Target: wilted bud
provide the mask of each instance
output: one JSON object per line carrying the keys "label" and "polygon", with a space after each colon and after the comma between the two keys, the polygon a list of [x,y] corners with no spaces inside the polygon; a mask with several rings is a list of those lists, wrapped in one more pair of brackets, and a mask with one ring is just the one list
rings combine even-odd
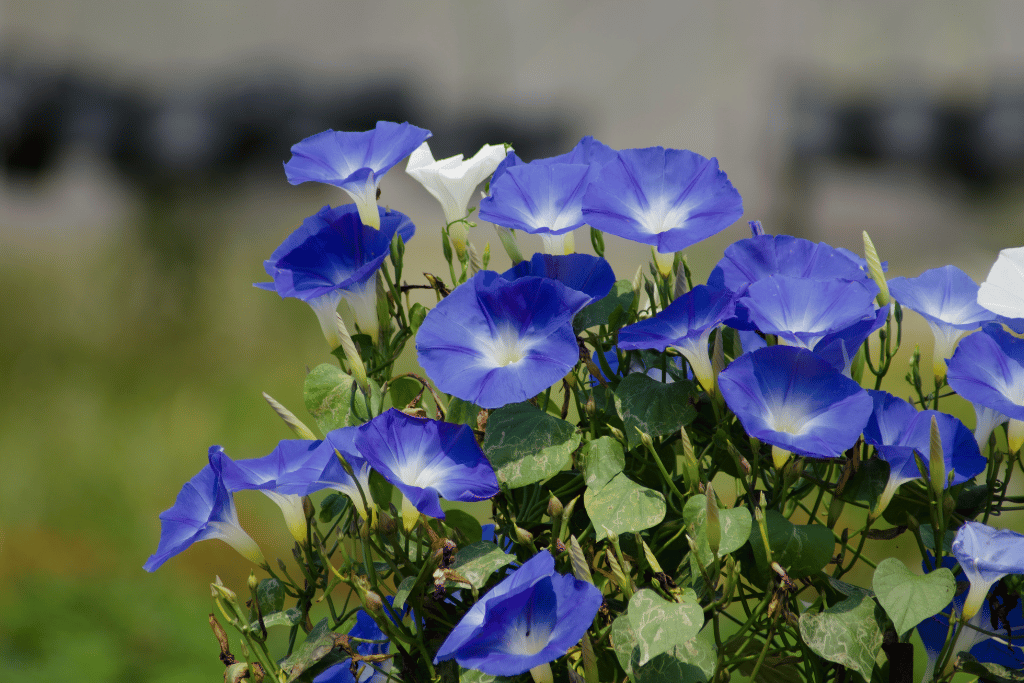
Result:
{"label": "wilted bud", "polygon": [[714,556],[718,557],[721,539],[721,527],[716,496],[711,481],[705,486],[706,498],[706,513],[707,521],[706,534],[709,546]]}
{"label": "wilted bud", "polygon": [[397,530],[397,525],[394,517],[387,513],[382,511],[380,511],[377,516],[378,524],[378,532],[386,536],[393,535]]}
{"label": "wilted bud", "polygon": [[374,614],[379,613],[383,610],[383,606],[381,598],[376,592],[367,590],[363,597],[363,605],[365,610],[369,613]]}
{"label": "wilted bud", "polygon": [[863,236],[864,250],[865,256],[868,266],[869,274],[871,278],[879,288],[879,293],[876,297],[879,306],[885,306],[890,302],[891,298],[888,287],[879,257],[875,248],[867,232],[863,231]]}

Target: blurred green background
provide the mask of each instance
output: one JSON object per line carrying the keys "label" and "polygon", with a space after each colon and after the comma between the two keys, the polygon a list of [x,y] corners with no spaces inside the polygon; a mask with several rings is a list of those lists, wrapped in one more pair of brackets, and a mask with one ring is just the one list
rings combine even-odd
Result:
{"label": "blurred green background", "polygon": [[[0,681],[219,681],[222,672],[209,628],[209,583],[216,577],[241,590],[250,567],[221,542],[200,543],[150,575],[140,568],[159,540],[158,515],[205,462],[208,446],[220,443],[233,458],[262,457],[290,433],[260,396],[266,391],[301,416],[304,370],[331,360],[309,307],[251,287],[265,278],[261,262],[307,214],[348,199],[332,188],[288,187],[280,170],[290,144],[321,130],[394,116],[433,129],[436,156],[474,152],[484,142],[511,142],[528,158],[563,152],[587,133],[616,148],[664,144],[715,156],[745,199],[746,219],[763,219],[768,233],[787,232],[860,251],[860,230],[869,230],[892,275],[912,276],[951,262],[981,281],[999,249],[1024,243],[1019,164],[985,158],[980,170],[935,152],[945,144],[933,135],[915,157],[899,145],[938,120],[958,140],[974,139],[948,112],[992,112],[1000,92],[1018,93],[1024,4],[973,2],[970,12],[948,2],[856,2],[830,9],[809,0],[754,6],[746,2],[650,2],[627,10],[617,3],[310,2],[291,9],[270,1],[189,5],[173,2],[0,0],[0,539]],[[424,269],[443,274],[439,253],[440,209],[400,166],[384,178],[382,203],[409,214],[420,229],[406,256],[410,282]],[[240,520],[269,557],[289,557],[290,541],[274,505],[257,494],[238,497]],[[247,115],[274,111],[257,130],[277,133],[255,156],[252,143],[230,148],[218,143],[237,127],[221,97]],[[726,245],[749,234],[743,221],[688,253],[697,279],[704,279]],[[629,279],[648,252],[611,237],[607,244],[617,276]],[[908,337],[928,356],[932,341],[924,323],[908,313]],[[1011,108],[1003,139],[1024,143],[1024,119]],[[913,114],[880,138],[872,126],[894,110]],[[472,239],[492,242],[494,268],[508,265],[488,226]],[[125,117],[107,120],[82,103],[108,102]],[[910,343],[894,365],[892,389],[905,393],[900,384]],[[78,83],[102,86],[99,101],[82,95]],[[829,124],[865,138],[828,137]]]}

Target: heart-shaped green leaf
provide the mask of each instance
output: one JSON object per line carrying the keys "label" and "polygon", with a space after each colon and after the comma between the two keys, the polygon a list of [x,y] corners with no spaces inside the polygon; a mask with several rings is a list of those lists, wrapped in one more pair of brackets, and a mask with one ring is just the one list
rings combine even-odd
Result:
{"label": "heart-shaped green leaf", "polygon": [[640,432],[656,437],[676,431],[693,420],[697,413],[692,401],[697,392],[693,382],[682,381],[666,384],[655,380],[645,374],[637,372],[630,374],[619,383],[614,392],[616,409],[624,424],[624,431],[631,449],[641,444]]}
{"label": "heart-shaped green leaf", "polygon": [[[772,558],[786,569],[791,578],[800,578],[821,571],[831,559],[836,544],[831,530],[821,525],[794,525],[777,511],[769,510],[765,516],[769,542],[772,552]],[[770,571],[767,562],[759,525],[753,523],[749,538],[755,561],[764,574]]]}
{"label": "heart-shaped green leaf", "polygon": [[612,625],[611,640],[613,650],[620,664],[634,683],[705,683],[713,677],[717,663],[715,649],[705,636],[706,630],[682,645],[674,647],[671,651],[656,655],[643,665],[640,664],[641,656],[641,649],[638,636],[632,626],[629,614],[617,617]]}
{"label": "heart-shaped green leaf", "polygon": [[922,621],[938,613],[946,607],[953,598],[956,586],[955,580],[951,571],[945,568],[940,568],[924,576],[916,576],[897,558],[887,558],[879,563],[873,575],[872,585],[879,602],[893,622],[897,632],[902,634],[918,625]]}
{"label": "heart-shaped green leaf", "polygon": [[876,657],[880,652],[883,639],[875,613],[876,603],[866,596],[858,595],[849,598],[818,614],[806,612],[799,617],[800,633],[807,646],[814,652],[829,661],[843,665],[860,673],[866,680],[870,680]]}
{"label": "heart-shaped green leaf", "polygon": [[620,280],[615,283],[607,295],[601,299],[590,304],[581,310],[575,317],[573,324],[574,329],[577,333],[590,327],[608,323],[611,315],[618,307],[626,311],[631,307],[634,296],[631,282],[627,280]]}
{"label": "heart-shaped green leaf", "polygon": [[[493,543],[486,541],[481,541],[459,549],[452,568],[455,572],[468,580],[473,587],[480,589],[495,571],[515,561],[515,556],[506,553]],[[449,582],[450,586],[457,586],[457,582]]]}
{"label": "heart-shaped green leaf", "polygon": [[641,653],[639,665],[643,666],[654,656],[668,652],[694,638],[703,626],[704,620],[703,611],[698,603],[690,602],[678,603],[665,601],[654,590],[642,589],[635,593],[629,602],[628,614],[632,630],[636,633]]}
{"label": "heart-shaped green leaf", "polygon": [[[719,510],[719,520],[721,535],[719,552],[720,556],[733,552],[747,543],[751,533],[752,520],[749,511],[745,507]],[[683,511],[684,524],[691,530],[690,534],[696,543],[701,563],[706,567],[712,563],[713,558],[706,534],[707,500],[705,494],[697,494],[688,498]]]}
{"label": "heart-shaped green leaf", "polygon": [[573,451],[579,446],[582,437],[573,425],[536,408],[528,403],[517,403],[500,408],[489,416],[483,448],[496,473],[499,482],[513,489],[548,479],[570,464]]}
{"label": "heart-shaped green leaf", "polygon": [[382,400],[380,388],[373,380],[369,380],[370,393],[369,398],[359,389],[354,378],[341,371],[338,367],[325,363],[314,368],[306,377],[304,388],[304,401],[307,409],[316,420],[321,432],[325,434],[330,431],[343,427],[363,424],[381,412]]}
{"label": "heart-shaped green leaf", "polygon": [[598,439],[587,442],[584,446],[580,460],[586,486],[601,489],[618,473],[623,471],[625,463],[624,453],[621,444],[616,440],[607,435]]}
{"label": "heart-shaped green leaf", "polygon": [[595,528],[597,541],[602,540],[606,536],[605,528],[619,534],[644,530],[657,524],[664,519],[666,512],[666,502],[663,494],[635,483],[621,472],[613,477],[600,491],[589,487],[584,494],[585,508]]}

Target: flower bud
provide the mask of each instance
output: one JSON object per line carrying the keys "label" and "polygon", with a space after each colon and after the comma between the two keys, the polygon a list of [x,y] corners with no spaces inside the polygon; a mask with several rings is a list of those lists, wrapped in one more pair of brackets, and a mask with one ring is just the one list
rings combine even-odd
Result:
{"label": "flower bud", "polygon": [[562,516],[563,506],[558,498],[551,492],[549,492],[549,502],[547,508],[547,514],[553,518]]}
{"label": "flower bud", "polygon": [[830,504],[827,517],[827,527],[830,529],[834,529],[835,525],[838,521],[845,507],[845,502],[837,496],[834,496]]}
{"label": "flower bud", "polygon": [[316,513],[316,510],[308,496],[304,496],[302,499],[302,508],[303,514],[307,522],[313,519]]}
{"label": "flower bud", "polygon": [[590,231],[591,242],[596,255],[599,257],[603,257],[605,250],[605,246],[602,232],[592,227],[591,226]]}
{"label": "flower bud", "polygon": [[505,227],[494,225],[497,234],[505,250],[514,266],[523,261],[524,257],[518,245],[515,233],[515,231]]}
{"label": "flower bud", "polygon": [[863,237],[864,251],[870,277],[880,289],[879,294],[875,296],[879,306],[885,306],[890,302],[891,298],[879,256],[867,232],[863,231]]}
{"label": "flower bud", "polygon": [[533,534],[517,525],[514,528],[516,537],[519,543],[524,545],[528,545],[532,543],[534,538]]}
{"label": "flower bud", "polygon": [[375,614],[379,613],[383,610],[383,606],[381,598],[376,592],[368,590],[363,597],[363,604],[364,608],[368,613]]}
{"label": "flower bud", "polygon": [[627,443],[625,436],[622,431],[613,426],[609,425],[607,427],[612,436],[617,440],[622,443]]}
{"label": "flower bud", "polygon": [[710,481],[705,488],[706,496],[706,516],[707,520],[706,535],[709,546],[714,556],[718,557],[721,539],[721,525],[719,517],[719,511],[716,497],[712,483]]}
{"label": "flower bud", "polygon": [[640,439],[643,446],[650,451],[654,452],[654,445],[652,437],[648,434],[644,432],[640,432]]}
{"label": "flower bud", "polygon": [[401,264],[405,249],[404,241],[400,235],[396,232],[389,246],[390,256],[393,264],[397,266]]}
{"label": "flower bud", "polygon": [[251,591],[255,591],[260,583],[252,570],[248,579],[248,587]]}
{"label": "flower bud", "polygon": [[418,330],[424,319],[427,313],[427,309],[420,303],[414,303],[409,312],[409,318],[410,326],[414,332]]}
{"label": "flower bud", "polygon": [[932,415],[930,426],[930,439],[929,462],[930,485],[936,500],[941,498],[945,489],[946,477],[945,463],[940,433],[937,424],[936,418]]}
{"label": "flower bud", "polygon": [[217,598],[224,599],[231,602],[235,602],[237,600],[237,596],[235,592],[223,585],[223,584],[219,576],[216,576],[214,582],[210,584],[212,597]]}

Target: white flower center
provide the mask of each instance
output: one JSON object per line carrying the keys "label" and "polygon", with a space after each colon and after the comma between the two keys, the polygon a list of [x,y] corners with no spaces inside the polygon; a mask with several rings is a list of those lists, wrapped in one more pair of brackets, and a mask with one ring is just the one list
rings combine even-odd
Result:
{"label": "white flower center", "polygon": [[636,218],[642,231],[651,234],[660,234],[668,230],[681,226],[689,217],[692,212],[692,207],[686,202],[671,207],[668,200],[663,196],[651,199],[647,211],[638,210]]}
{"label": "white flower center", "polygon": [[528,338],[521,337],[517,329],[506,323],[496,330],[496,336],[488,338],[479,338],[480,350],[486,361],[486,364],[492,367],[504,367],[521,361],[532,348]]}
{"label": "white flower center", "polygon": [[551,624],[537,622],[532,619],[533,613],[529,610],[511,625],[507,634],[506,647],[506,652],[513,654],[525,656],[532,656],[546,647],[549,641],[551,630]]}
{"label": "white flower center", "polygon": [[792,403],[783,403],[785,404],[767,405],[769,415],[767,422],[772,430],[793,435],[803,434],[811,423],[805,407],[801,405]]}

